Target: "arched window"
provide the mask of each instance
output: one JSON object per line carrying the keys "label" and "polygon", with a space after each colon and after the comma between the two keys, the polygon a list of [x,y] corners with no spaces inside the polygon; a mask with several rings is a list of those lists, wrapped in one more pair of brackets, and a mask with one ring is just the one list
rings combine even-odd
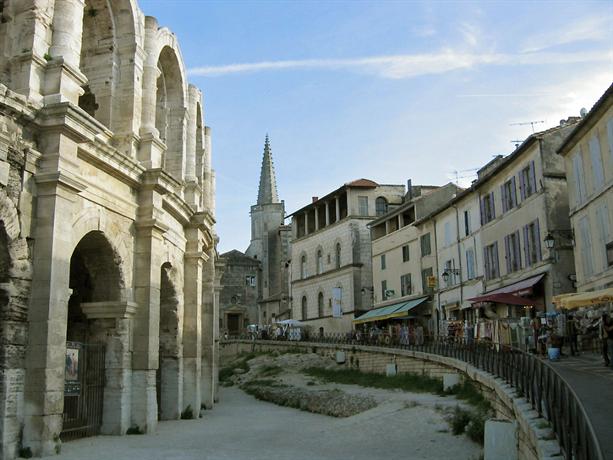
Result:
{"label": "arched window", "polygon": [[323,273],[323,256],[322,251],[320,248],[317,253],[317,274],[319,274]]}
{"label": "arched window", "polygon": [[335,264],[335,265],[338,270],[341,266],[341,244],[339,243],[336,244]]}
{"label": "arched window", "polygon": [[300,270],[300,274],[302,279],[306,278],[307,276],[306,258],[306,254],[301,257]]}
{"label": "arched window", "polygon": [[324,316],[324,296],[322,292],[321,291],[318,295],[318,315],[320,318]]}
{"label": "arched window", "polygon": [[307,300],[306,296],[303,296],[301,301],[302,319],[305,320],[307,319]]}
{"label": "arched window", "polygon": [[387,200],[383,197],[378,197],[376,200],[376,214],[377,216],[381,216],[387,213],[388,209],[388,204]]}

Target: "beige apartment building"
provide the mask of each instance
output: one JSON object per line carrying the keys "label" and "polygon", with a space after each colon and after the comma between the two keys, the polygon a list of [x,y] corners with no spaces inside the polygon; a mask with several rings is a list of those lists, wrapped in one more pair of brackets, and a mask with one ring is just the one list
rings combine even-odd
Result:
{"label": "beige apartment building", "polygon": [[[372,247],[373,290],[372,297],[375,310],[360,321],[376,321],[388,315],[397,306],[404,304],[412,308],[411,314],[420,316],[430,331],[436,326],[437,318],[431,316],[435,310],[432,303],[436,277],[439,270],[437,265],[436,236],[434,220],[424,218],[454,198],[459,190],[455,184],[448,184],[442,187],[420,186],[409,186],[410,192],[405,196],[403,204],[372,222],[370,226]],[[417,302],[407,304],[412,299]]]}
{"label": "beige apartment building", "polygon": [[[574,251],[575,257],[577,290],[581,292],[606,293],[602,290],[613,288],[613,86],[611,86],[569,135],[558,151],[564,160],[568,179],[570,207],[569,212],[575,243]],[[586,298],[586,305],[590,304],[590,298]]]}
{"label": "beige apartment building", "polygon": [[352,330],[352,321],[355,315],[372,307],[372,289],[371,250],[368,224],[379,215],[385,214],[389,208],[401,204],[405,188],[401,185],[380,185],[368,179],[360,179],[344,185],[322,198],[314,197],[312,203],[291,214],[293,235],[291,247],[291,287],[292,317],[305,323],[315,332],[346,332]]}
{"label": "beige apartment building", "polygon": [[[515,318],[532,315],[531,308],[535,312],[552,310],[552,296],[572,290],[574,270],[571,227],[568,217],[568,198],[564,165],[556,151],[573,128],[577,119],[561,121],[560,126],[529,136],[511,155],[496,158],[478,172],[478,178],[471,188],[471,193],[476,194],[480,207],[480,235],[484,277],[483,294],[472,299],[475,305],[482,307],[484,316],[492,318]],[[547,235],[554,237],[558,243],[554,249],[547,248],[544,242]]]}

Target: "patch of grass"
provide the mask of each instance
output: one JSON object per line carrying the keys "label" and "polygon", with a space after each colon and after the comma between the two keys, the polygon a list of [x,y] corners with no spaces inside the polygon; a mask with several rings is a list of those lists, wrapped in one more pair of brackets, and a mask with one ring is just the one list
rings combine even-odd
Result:
{"label": "patch of grass", "polygon": [[551,427],[550,423],[548,421],[545,420],[538,422],[537,425],[536,425],[538,429],[547,429]]}
{"label": "patch of grass", "polygon": [[454,410],[447,419],[448,422],[454,435],[459,435],[465,432],[468,437],[473,441],[482,445],[484,442],[484,432],[485,422],[492,416],[492,412],[490,408],[480,407],[473,409],[466,409],[456,406]]}
{"label": "patch of grass", "polygon": [[465,432],[467,426],[470,421],[470,414],[468,411],[456,406],[449,420],[453,435],[459,435]]}
{"label": "patch of grass", "polygon": [[281,367],[276,365],[266,365],[261,368],[258,373],[261,376],[274,376],[278,375],[283,371]]}
{"label": "patch of grass", "polygon": [[473,406],[479,410],[487,411],[491,410],[491,404],[485,398],[475,385],[468,381],[466,381],[461,384],[456,385],[444,393],[455,395],[459,399],[464,401]]}
{"label": "patch of grass", "polygon": [[243,383],[240,387],[246,391],[248,389],[254,387],[274,387],[279,388],[288,386],[273,379],[256,379]]}
{"label": "patch of grass", "polygon": [[366,387],[371,387],[387,389],[401,389],[405,391],[416,392],[427,392],[437,394],[442,394],[443,390],[443,384],[441,379],[432,378],[426,375],[412,374],[398,374],[394,376],[387,376],[382,374],[363,372],[353,369],[332,370],[323,368],[312,367],[304,370],[307,375],[318,378],[324,381],[345,384],[355,384]]}
{"label": "patch of grass", "polygon": [[309,381],[305,384],[308,386],[312,386],[316,385],[316,382],[312,381]]}

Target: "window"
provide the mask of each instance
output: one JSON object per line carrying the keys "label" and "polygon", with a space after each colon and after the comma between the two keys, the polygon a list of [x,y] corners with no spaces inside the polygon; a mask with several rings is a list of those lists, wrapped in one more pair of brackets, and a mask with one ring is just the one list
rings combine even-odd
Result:
{"label": "window", "polygon": [[485,276],[487,280],[498,278],[500,275],[499,268],[498,249],[498,245],[496,241],[494,243],[484,248],[484,260]]}
{"label": "window", "polygon": [[[609,215],[607,203],[603,203],[596,208],[596,219],[598,231],[598,248],[605,248],[605,253],[602,258],[602,271],[606,270],[610,264],[607,256],[608,256],[606,248],[612,239],[609,230]],[[600,253],[600,250],[596,251]]]}
{"label": "window", "polygon": [[464,222],[465,236],[469,236],[470,232],[471,234],[470,215],[470,210],[465,210],[464,213]]}
{"label": "window", "polygon": [[452,273],[453,267],[453,262],[452,260],[448,260],[445,262],[444,269],[443,273],[447,272],[449,276],[448,276],[446,280],[444,280],[447,287],[451,286],[456,283],[455,282],[455,276],[457,276]]}
{"label": "window", "polygon": [[483,196],[481,200],[481,221],[482,225],[486,224],[491,221],[495,218],[495,212],[494,193],[492,192],[487,195]]}
{"label": "window", "polygon": [[318,315],[320,318],[324,316],[324,296],[322,292],[321,291],[318,295]]}
{"label": "window", "polygon": [[585,201],[587,196],[585,182],[582,153],[581,150],[578,150],[573,157],[573,172],[575,191],[575,205],[578,206],[582,205]]}
{"label": "window", "polygon": [[590,228],[589,217],[584,215],[578,222],[581,243],[579,249],[581,254],[583,271],[584,278],[588,278],[594,274],[593,266],[592,262],[593,258],[592,253],[592,244]]}
{"label": "window", "polygon": [[501,187],[502,205],[503,213],[508,211],[512,209],[517,205],[516,186],[516,181],[514,176],[509,181],[505,182]]}
{"label": "window", "polygon": [[385,254],[380,256],[380,262],[381,270],[385,270],[386,268],[386,256]]}
{"label": "window", "polygon": [[520,179],[520,193],[522,201],[526,199],[530,196],[536,192],[536,181],[534,161],[531,161],[526,167],[521,170],[519,175]]}
{"label": "window", "polygon": [[433,274],[433,272],[432,268],[428,268],[421,271],[422,278],[422,289],[424,293],[431,293],[433,288],[429,287],[429,278],[431,278]]}
{"label": "window", "polygon": [[303,296],[301,302],[301,307],[302,319],[305,320],[307,319],[307,297],[305,296]]}
{"label": "window", "polygon": [[340,243],[337,243],[336,245],[335,264],[336,268],[339,269],[340,269],[341,265],[341,247]]}
{"label": "window", "polygon": [[517,271],[521,269],[520,241],[519,231],[517,231],[505,237],[505,250],[507,273],[511,273]]}
{"label": "window", "polygon": [[452,235],[451,222],[447,221],[444,225],[444,246],[447,247],[451,245],[452,243]]}
{"label": "window", "polygon": [[524,229],[524,238],[525,260],[525,265],[530,266],[540,261],[542,256],[541,250],[539,222],[538,219],[523,227]]}
{"label": "window", "polygon": [[592,167],[593,183],[593,191],[599,190],[604,184],[604,175],[602,158],[601,154],[600,143],[597,135],[593,135],[589,141],[589,148],[591,160]]}
{"label": "window", "polygon": [[323,256],[321,248],[317,253],[317,274],[319,274],[323,273]]}
{"label": "window", "polygon": [[407,245],[402,246],[402,261],[405,262],[409,261],[410,259],[410,251],[408,243]]}
{"label": "window", "polygon": [[358,196],[359,211],[359,215],[362,216],[368,216],[368,197],[366,196]]}
{"label": "window", "polygon": [[382,280],[381,283],[381,298],[383,301],[386,300],[387,296],[386,297],[387,286],[387,282],[386,280]]}
{"label": "window", "polygon": [[306,256],[304,255],[302,255],[300,259],[300,279],[302,279],[306,278]]}
{"label": "window", "polygon": [[246,286],[255,287],[256,285],[256,277],[253,275],[247,275],[245,278],[245,282]]}
{"label": "window", "polygon": [[466,250],[466,274],[468,280],[476,278],[475,255],[474,248],[470,248]]}
{"label": "window", "polygon": [[378,197],[375,202],[376,208],[376,214],[377,216],[381,216],[387,213],[388,209],[388,204],[387,200],[383,197]]}
{"label": "window", "polygon": [[431,248],[430,233],[421,236],[420,240],[421,250],[421,256],[423,257],[431,254]]}
{"label": "window", "polygon": [[401,286],[401,296],[411,295],[411,274],[405,274],[400,277]]}
{"label": "window", "polygon": [[607,122],[607,136],[608,140],[610,161],[610,165],[613,165],[613,118],[610,118]]}

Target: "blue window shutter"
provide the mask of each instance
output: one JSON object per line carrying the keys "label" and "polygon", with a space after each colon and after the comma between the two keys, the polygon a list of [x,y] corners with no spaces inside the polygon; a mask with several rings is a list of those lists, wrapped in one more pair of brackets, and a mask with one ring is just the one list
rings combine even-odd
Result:
{"label": "blue window shutter", "polygon": [[505,250],[506,264],[507,273],[510,273],[512,270],[511,258],[510,247],[510,238],[508,234],[504,239],[505,246]]}
{"label": "blue window shutter", "polygon": [[507,199],[505,191],[505,184],[502,184],[500,188],[501,193],[502,207],[502,212],[504,213],[508,210],[507,207]]}
{"label": "blue window shutter", "polygon": [[515,236],[516,244],[514,248],[515,254],[515,259],[517,262],[518,269],[522,268],[521,256],[520,241],[520,233],[518,229],[515,233]]}
{"label": "blue window shutter", "polygon": [[537,261],[540,261],[542,258],[541,249],[540,230],[539,226],[539,222],[538,218],[535,222],[536,234],[535,243],[536,247]]}
{"label": "blue window shutter", "polygon": [[480,201],[480,209],[481,225],[484,225],[485,223],[485,208],[484,197],[482,197]]}
{"label": "blue window shutter", "polygon": [[532,192],[535,193],[537,190],[536,185],[535,168],[534,161],[530,161],[530,171],[529,178],[531,185]]}
{"label": "blue window shutter", "polygon": [[494,192],[492,191],[490,194],[490,198],[491,214],[492,220],[496,217],[495,208],[494,196]]}
{"label": "blue window shutter", "polygon": [[524,250],[525,263],[526,267],[531,266],[530,249],[529,230],[529,226],[525,225],[523,228]]}
{"label": "blue window shutter", "polygon": [[523,172],[520,171],[519,175],[520,181],[520,196],[522,201],[526,200],[525,199],[525,178]]}
{"label": "blue window shutter", "polygon": [[513,206],[517,206],[518,202],[517,203],[516,184],[516,178],[514,175],[511,180],[512,194],[511,198],[513,205]]}
{"label": "blue window shutter", "polygon": [[488,248],[484,246],[483,251],[484,267],[486,280],[487,279],[491,279],[490,272],[490,262],[488,256]]}
{"label": "blue window shutter", "polygon": [[494,244],[494,270],[495,276],[493,277],[499,277],[500,275],[499,261],[498,248],[498,244],[497,240]]}

